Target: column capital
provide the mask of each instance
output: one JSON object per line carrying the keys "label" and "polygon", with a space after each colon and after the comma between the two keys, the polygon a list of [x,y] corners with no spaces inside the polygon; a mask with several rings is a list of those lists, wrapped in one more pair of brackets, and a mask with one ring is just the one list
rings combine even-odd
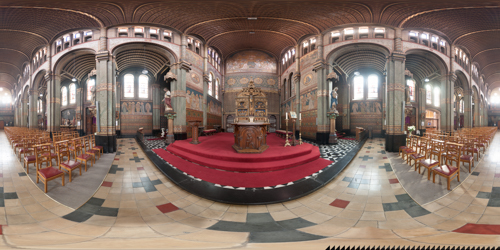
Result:
{"label": "column capital", "polygon": [[396,51],[391,54],[391,56],[390,56],[393,61],[401,61],[401,62],[405,60],[406,59],[406,55],[404,53],[398,52]]}
{"label": "column capital", "polygon": [[205,73],[203,75],[203,81],[208,83],[210,78],[209,79],[209,75]]}
{"label": "column capital", "polygon": [[152,84],[152,88],[155,89],[159,89],[160,88],[160,84]]}
{"label": "column capital", "polygon": [[188,72],[191,70],[191,66],[192,64],[186,61],[182,60],[179,64],[179,68]]}
{"label": "column capital", "polygon": [[48,71],[44,76],[45,80],[48,82],[52,80],[54,76],[52,71]]}
{"label": "column capital", "polygon": [[457,80],[457,76],[454,72],[452,73],[446,76],[448,76],[448,77],[451,82],[455,82]]}
{"label": "column capital", "polygon": [[296,83],[300,83],[300,80],[301,76],[300,72],[297,72],[293,77],[294,82]]}
{"label": "column capital", "polygon": [[107,50],[105,51],[99,51],[96,55],[96,60],[99,61],[106,61],[110,59],[110,55],[108,51]]}
{"label": "column capital", "polygon": [[313,65],[313,69],[311,69],[315,72],[316,72],[322,69],[326,68],[327,65],[323,59],[318,59]]}

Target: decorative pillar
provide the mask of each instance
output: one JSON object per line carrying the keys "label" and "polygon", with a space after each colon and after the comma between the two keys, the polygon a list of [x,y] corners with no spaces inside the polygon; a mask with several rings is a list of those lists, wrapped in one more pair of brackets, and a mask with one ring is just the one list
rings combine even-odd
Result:
{"label": "decorative pillar", "polygon": [[440,87],[441,103],[440,101],[441,113],[441,131],[454,131],[454,112],[453,108],[454,108],[453,102],[454,92],[454,87],[457,77],[455,73],[452,73],[443,78],[442,78]]}
{"label": "decorative pillar", "polygon": [[115,77],[115,64],[112,57],[107,50],[107,45],[106,28],[101,29],[99,44],[99,51],[96,55],[96,93],[97,125],[96,145],[103,146],[104,153],[111,153],[116,152],[116,136],[115,113],[116,100],[115,99],[115,87],[113,83],[116,83]]}
{"label": "decorative pillar", "polygon": [[29,128],[33,128],[34,129],[38,127],[38,116],[37,111],[38,91],[36,90],[29,90],[29,104],[30,102],[29,109]]}
{"label": "decorative pillar", "polygon": [[21,122],[21,126],[24,127],[28,127],[28,106],[29,96],[25,96],[22,100],[22,105]]}
{"label": "decorative pillar", "polygon": [[55,132],[60,130],[61,115],[60,107],[61,109],[61,99],[60,78],[55,76],[52,72],[48,72],[45,76],[47,83],[47,109],[48,107],[47,114],[47,131],[51,132]]}
{"label": "decorative pillar", "polygon": [[80,83],[76,89],[76,108],[75,112],[76,120],[76,128],[80,136],[84,134],[83,129],[83,120],[82,122],[83,112],[82,110],[83,106],[83,91],[84,89],[81,82]]}
{"label": "decorative pillar", "polygon": [[161,127],[160,111],[161,101],[161,97],[160,84],[156,83],[152,85],[153,111],[152,109],[153,121],[153,134],[157,133],[161,130],[160,125]]}
{"label": "decorative pillar", "polygon": [[174,122],[174,136],[176,140],[183,140],[187,139],[187,134],[186,130],[187,126],[186,115],[186,78],[187,74],[191,69],[191,64],[185,61],[187,44],[187,38],[185,34],[181,34],[181,58],[179,63],[175,66],[173,70],[173,74],[175,74],[177,79],[172,81],[171,84],[172,103],[174,111],[178,114]]}
{"label": "decorative pillar", "polygon": [[174,142],[175,142],[174,134],[173,130],[174,132],[173,126],[174,128],[174,118],[176,117],[176,113],[172,110],[172,111],[165,113],[165,117],[167,117],[168,121],[168,133],[166,136],[166,144],[170,144]]}
{"label": "decorative pillar", "polygon": [[426,90],[423,85],[422,88],[419,88],[418,103],[418,113],[419,117],[418,122],[419,123],[417,127],[420,131],[422,135],[426,130]]}
{"label": "decorative pillar", "polygon": [[202,109],[203,113],[203,125],[207,130],[207,109],[208,109],[207,105],[208,85],[213,83],[209,81],[208,62],[208,48],[205,44],[203,54],[203,105]]}
{"label": "decorative pillar", "polygon": [[405,97],[405,55],[402,51],[402,28],[396,28],[395,39],[394,38],[395,50],[389,58],[387,69],[387,95],[386,118],[387,123],[386,138],[386,151],[391,152],[398,152],[400,146],[406,145],[406,136],[404,133],[404,125],[403,121],[404,117],[404,106],[403,108]]}

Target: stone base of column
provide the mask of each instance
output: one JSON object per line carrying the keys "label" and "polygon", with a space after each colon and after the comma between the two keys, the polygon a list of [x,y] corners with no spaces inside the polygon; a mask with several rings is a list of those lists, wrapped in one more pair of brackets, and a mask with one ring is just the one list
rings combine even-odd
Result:
{"label": "stone base of column", "polygon": [[329,140],[329,137],[330,133],[328,132],[317,132],[316,135],[316,143],[320,145],[324,145],[328,144]]}
{"label": "stone base of column", "polygon": [[153,135],[157,135],[160,134],[160,136],[162,132],[161,129],[153,129],[152,132]]}
{"label": "stone base of column", "polygon": [[116,152],[117,139],[116,135],[108,136],[96,135],[95,137],[96,145],[101,146],[103,146],[103,149],[104,153],[112,153]]}
{"label": "stone base of column", "polygon": [[337,133],[332,133],[334,134],[330,134],[329,137],[329,144],[336,145],[338,144],[338,138],[336,134]]}
{"label": "stone base of column", "polygon": [[186,140],[187,138],[187,133],[185,132],[183,133],[174,133],[174,136],[175,140]]}
{"label": "stone base of column", "polygon": [[386,134],[385,139],[386,143],[385,150],[388,152],[399,152],[399,147],[402,146],[406,146],[406,140],[407,136],[405,134],[397,135],[390,135]]}

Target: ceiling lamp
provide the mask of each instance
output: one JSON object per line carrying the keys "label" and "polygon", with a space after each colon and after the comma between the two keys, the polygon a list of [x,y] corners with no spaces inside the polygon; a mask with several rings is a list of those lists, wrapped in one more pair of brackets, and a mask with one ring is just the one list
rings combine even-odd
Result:
{"label": "ceiling lamp", "polygon": [[144,64],[144,69],[142,70],[142,74],[146,75],[147,73],[148,75],[148,70],[146,68],[146,63],[145,59],[146,61],[145,50],[145,44],[144,46],[143,54]]}
{"label": "ceiling lamp", "polygon": [[74,76],[72,79],[73,82],[76,82],[77,80]]}
{"label": "ceiling lamp", "polygon": [[424,79],[425,82],[428,82],[431,81],[427,78]]}
{"label": "ceiling lamp", "polygon": [[148,74],[148,70],[147,69],[143,69],[142,72],[142,74]]}
{"label": "ceiling lamp", "polygon": [[361,74],[357,71],[355,71],[354,74],[356,76],[360,75]]}

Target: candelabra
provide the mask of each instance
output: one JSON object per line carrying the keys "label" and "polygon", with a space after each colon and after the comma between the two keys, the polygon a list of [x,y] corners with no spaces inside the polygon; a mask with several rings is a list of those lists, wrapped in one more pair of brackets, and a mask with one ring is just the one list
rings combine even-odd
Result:
{"label": "candelabra", "polygon": [[298,142],[299,140],[299,145],[303,144],[301,137],[301,119],[299,119],[299,138]]}
{"label": "candelabra", "polygon": [[289,146],[291,146],[290,141],[288,139],[288,117],[286,117],[286,134],[285,132],[286,136],[286,139],[284,147]]}

